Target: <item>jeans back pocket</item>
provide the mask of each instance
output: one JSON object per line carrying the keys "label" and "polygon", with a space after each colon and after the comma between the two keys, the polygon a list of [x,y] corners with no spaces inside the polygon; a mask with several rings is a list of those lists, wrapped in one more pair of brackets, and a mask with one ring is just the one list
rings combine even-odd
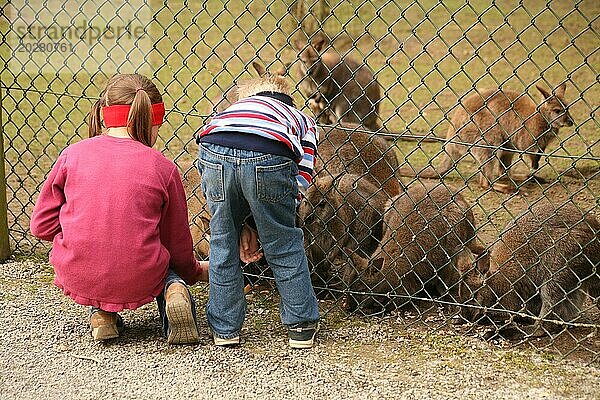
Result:
{"label": "jeans back pocket", "polygon": [[201,159],[199,159],[199,164],[201,175],[201,187],[205,197],[206,197],[207,201],[217,202],[221,202],[225,200],[224,191],[224,187],[223,166],[219,164],[215,164]]}
{"label": "jeans back pocket", "polygon": [[292,170],[293,161],[292,160],[276,165],[264,166],[258,165],[256,168],[257,196],[259,200],[273,203],[278,202],[287,197],[293,197],[294,191],[295,177]]}

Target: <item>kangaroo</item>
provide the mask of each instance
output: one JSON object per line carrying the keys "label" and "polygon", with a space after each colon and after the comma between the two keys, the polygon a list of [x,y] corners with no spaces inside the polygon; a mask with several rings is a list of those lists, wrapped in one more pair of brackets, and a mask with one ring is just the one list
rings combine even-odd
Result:
{"label": "kangaroo", "polygon": [[395,174],[399,164],[394,148],[389,147],[384,140],[379,137],[355,130],[359,126],[354,124],[342,124],[341,128],[322,128],[317,150],[317,164],[315,170],[316,176],[336,176],[343,173],[349,173],[361,176],[365,176],[379,188],[383,188],[390,198],[399,194],[402,190],[401,184]]}
{"label": "kangaroo", "polygon": [[339,121],[355,123],[359,123],[376,132],[379,128],[378,118],[381,96],[381,89],[367,65],[359,63],[347,56],[342,59],[335,51],[323,51],[330,42],[324,33],[317,33],[307,45],[297,39],[294,43],[295,48],[299,51],[300,86],[305,95],[309,98],[309,105],[315,114],[319,115],[323,110],[330,110],[335,118],[320,121],[326,123]]}
{"label": "kangaroo", "polygon": [[299,225],[303,228],[305,235],[305,246],[308,259],[312,267],[311,275],[315,286],[322,286],[337,289],[341,289],[341,271],[336,270],[346,255],[342,249],[346,248],[365,257],[373,252],[381,239],[383,231],[383,214],[388,198],[387,194],[365,177],[349,174],[343,174],[334,178],[328,176],[315,178],[299,208]]}
{"label": "kangaroo", "polygon": [[[494,321],[514,320],[514,315],[510,311],[523,313],[540,318],[567,322],[572,321],[580,314],[586,294],[592,297],[600,309],[600,222],[590,214],[584,214],[573,202],[558,206],[547,204],[538,205],[523,213],[507,224],[499,239],[492,247],[488,255],[474,268],[464,271],[464,284],[460,287],[472,295],[470,304],[495,309],[486,313],[485,317]],[[537,319],[535,323],[520,328],[517,336],[524,334],[530,337],[543,336],[561,329],[561,325]],[[484,316],[481,309],[468,307],[462,309],[461,316],[470,321],[480,321]],[[511,330],[513,326],[504,324],[499,330]]]}
{"label": "kangaroo", "polygon": [[[213,99],[213,112],[216,113],[222,112],[239,99],[238,88],[237,84],[232,84],[225,92],[219,95]],[[265,77],[271,74],[265,69],[265,67],[257,62],[251,62],[254,69],[258,74],[259,77]],[[277,70],[270,75],[281,76],[286,76],[286,70],[282,68]]]}
{"label": "kangaroo", "polygon": [[202,259],[208,259],[210,245],[210,221],[211,215],[200,187],[200,177],[197,169],[191,164],[186,164],[182,166],[184,173],[182,179],[188,199],[188,208],[190,224],[190,228],[197,256]]}
{"label": "kangaroo", "polygon": [[[483,247],[477,243],[474,217],[469,205],[460,194],[452,189],[439,184],[435,186],[416,183],[407,188],[406,192],[391,200],[384,214],[384,234],[380,244],[373,254],[367,259],[356,253],[351,254],[352,263],[345,266],[343,279],[353,293],[348,297],[347,307],[350,312],[359,309],[368,314],[383,312],[393,307],[401,307],[408,304],[413,296],[423,294],[429,297],[435,296],[457,298],[460,274],[454,264],[454,260],[466,246],[476,255],[484,252]],[[369,293],[383,294],[387,296],[370,295]],[[395,299],[389,296],[401,296]]]}
{"label": "kangaroo", "polygon": [[[438,178],[444,175],[469,152],[480,163],[480,174],[479,185],[485,189],[491,188],[502,193],[511,193],[517,190],[513,180],[508,179],[508,183],[497,182],[498,178],[508,178],[508,171],[512,166],[514,154],[511,150],[516,150],[543,153],[549,143],[557,137],[559,128],[574,125],[573,121],[564,98],[566,82],[555,89],[553,96],[540,86],[535,85],[545,99],[538,107],[526,94],[508,90],[486,89],[465,98],[454,113],[446,137],[445,152],[442,156],[441,164],[435,168],[431,165],[417,173],[412,167],[402,167],[398,173],[402,176],[418,176],[422,178]],[[517,180],[525,180],[531,177],[543,184],[543,179],[534,176],[539,167],[540,154],[523,154],[530,168],[530,176],[516,177]],[[453,141],[474,145],[467,146]]]}

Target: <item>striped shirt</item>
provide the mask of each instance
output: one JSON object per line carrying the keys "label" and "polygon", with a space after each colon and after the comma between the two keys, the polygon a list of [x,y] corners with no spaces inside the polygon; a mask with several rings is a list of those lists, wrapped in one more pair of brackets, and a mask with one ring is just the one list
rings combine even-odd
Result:
{"label": "striped shirt", "polygon": [[238,101],[222,112],[217,114],[202,130],[195,141],[200,144],[200,139],[211,134],[218,133],[237,132],[256,135],[264,138],[278,141],[284,144],[293,152],[299,171],[297,180],[300,196],[303,197],[312,179],[317,149],[318,133],[315,121],[297,109],[271,97],[263,96],[253,96]]}

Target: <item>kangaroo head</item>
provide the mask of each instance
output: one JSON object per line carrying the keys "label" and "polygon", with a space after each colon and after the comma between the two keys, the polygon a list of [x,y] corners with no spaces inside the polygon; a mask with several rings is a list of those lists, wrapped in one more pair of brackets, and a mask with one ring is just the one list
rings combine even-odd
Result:
{"label": "kangaroo head", "polygon": [[[385,263],[382,253],[370,259],[362,257],[349,249],[345,249],[345,252],[350,255],[350,261],[345,267],[343,274],[343,282],[350,288],[350,292],[347,298],[347,303],[346,307],[349,312],[360,310],[363,314],[368,315],[377,314],[385,311],[390,300],[376,294],[389,291],[388,284],[385,288],[382,271]],[[377,293],[374,295],[369,293]]]}
{"label": "kangaroo head", "polygon": [[554,90],[552,94],[542,87],[536,84],[536,87],[544,97],[544,100],[540,106],[540,111],[546,120],[555,130],[565,126],[573,126],[574,122],[573,119],[568,110],[568,106],[564,98],[566,87],[566,83],[563,83]]}
{"label": "kangaroo head", "polygon": [[285,69],[278,70],[274,73],[267,72],[263,65],[253,61],[252,65],[259,75],[259,77],[242,81],[238,83],[237,88],[238,99],[246,98],[257,94],[261,92],[273,92],[282,93],[287,95],[291,95],[291,87],[285,76],[286,72]]}
{"label": "kangaroo head", "polygon": [[304,74],[309,74],[312,68],[321,58],[320,54],[327,45],[329,41],[326,35],[320,32],[318,33],[306,44],[298,40],[294,41],[294,45],[299,52],[298,58],[302,61],[300,66]]}
{"label": "kangaroo head", "polygon": [[345,243],[346,227],[350,222],[349,217],[345,215],[343,204],[343,197],[337,189],[333,177],[318,177],[309,188],[306,194],[306,198],[300,205],[299,213],[302,226],[305,233],[305,245],[309,249],[314,262],[326,259],[330,260],[336,257],[340,250],[338,243]]}
{"label": "kangaroo head", "polygon": [[477,301],[480,290],[484,284],[485,276],[489,269],[490,258],[487,252],[481,255],[477,256],[471,252],[468,248],[466,248],[458,254],[454,260],[457,268],[461,276],[458,293],[458,301],[463,304],[467,305],[460,308],[460,315],[465,319],[472,322],[478,320],[481,315],[481,310],[475,307],[469,307],[469,305],[478,305]]}

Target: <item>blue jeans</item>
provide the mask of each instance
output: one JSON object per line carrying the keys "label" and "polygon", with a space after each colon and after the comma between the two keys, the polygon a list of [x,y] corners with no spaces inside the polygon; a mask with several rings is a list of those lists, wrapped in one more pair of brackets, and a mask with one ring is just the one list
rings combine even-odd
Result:
{"label": "blue jeans", "polygon": [[244,283],[239,255],[239,240],[241,228],[245,217],[250,214],[254,217],[265,257],[273,273],[280,297],[280,314],[283,325],[290,326],[306,322],[313,322],[319,319],[318,305],[311,282],[304,246],[303,231],[295,225],[295,200],[298,194],[296,179],[298,168],[294,161],[286,157],[225,147],[209,143],[200,143],[198,168],[201,175],[201,186],[212,216],[210,223],[209,296],[207,307],[207,318],[209,326],[217,337],[232,338],[239,335],[246,314],[246,302],[243,290]]}

